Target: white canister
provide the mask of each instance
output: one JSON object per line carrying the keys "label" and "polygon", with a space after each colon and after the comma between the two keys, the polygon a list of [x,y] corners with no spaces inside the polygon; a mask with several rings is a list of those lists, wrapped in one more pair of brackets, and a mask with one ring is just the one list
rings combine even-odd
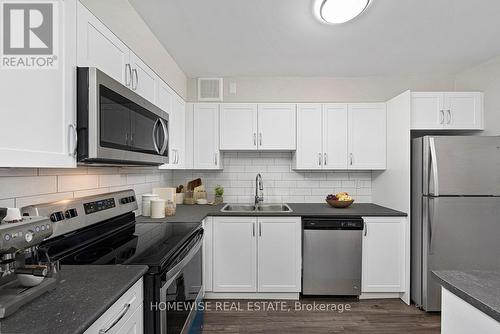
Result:
{"label": "white canister", "polygon": [[159,199],[159,195],[155,194],[143,194],[142,197],[142,215],[145,216],[151,216],[151,200]]}
{"label": "white canister", "polygon": [[150,205],[151,211],[151,218],[165,218],[165,209],[166,201],[162,199],[153,199],[150,201],[151,207]]}
{"label": "white canister", "polygon": [[176,193],[176,204],[183,204],[184,198],[184,193]]}

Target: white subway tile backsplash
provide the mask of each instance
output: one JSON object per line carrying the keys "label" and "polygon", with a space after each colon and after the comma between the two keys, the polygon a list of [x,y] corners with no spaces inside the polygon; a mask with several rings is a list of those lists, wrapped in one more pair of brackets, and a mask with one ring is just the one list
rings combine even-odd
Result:
{"label": "white subway tile backsplash", "polygon": [[15,203],[16,207],[21,208],[30,205],[45,203],[57,201],[72,198],[74,196],[72,192],[61,192],[63,193],[58,193],[39,195],[35,196],[21,197],[15,199]]}
{"label": "white subway tile backsplash", "polygon": [[12,168],[0,168],[0,207],[19,207],[77,197],[81,197],[115,191],[134,189],[140,193],[150,192],[153,187],[172,186],[172,171],[160,171],[155,167],[126,168],[120,167],[80,167],[71,169],[60,169]]}
{"label": "white subway tile backsplash", "polygon": [[33,177],[29,177],[0,177],[0,199],[4,199],[27,196],[38,195],[46,193],[53,193],[57,192],[57,176],[37,176]]}
{"label": "white subway tile backsplash", "polygon": [[9,208],[15,207],[15,199],[7,199],[3,200],[0,200],[0,207]]}
{"label": "white subway tile backsplash", "polygon": [[94,189],[99,187],[99,181],[98,183],[99,177],[96,175],[59,175],[58,178],[58,192],[77,191],[81,190]]}
{"label": "white subway tile backsplash", "polygon": [[352,195],[357,202],[371,202],[371,172],[331,171],[292,171],[292,154],[275,152],[230,152],[224,154],[224,171],[183,171],[177,170],[172,172],[173,185],[185,184],[190,180],[201,177],[207,191],[209,199],[213,198],[214,187],[218,184],[225,187],[224,202],[252,203],[255,189],[255,179],[257,172],[262,174],[264,185],[264,202],[316,202],[323,203],[327,194],[346,191]]}

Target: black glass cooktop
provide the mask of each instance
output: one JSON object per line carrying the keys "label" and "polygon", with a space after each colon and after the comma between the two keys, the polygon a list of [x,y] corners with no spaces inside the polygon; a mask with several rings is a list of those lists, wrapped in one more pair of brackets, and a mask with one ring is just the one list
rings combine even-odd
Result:
{"label": "black glass cooktop", "polygon": [[61,264],[141,264],[150,266],[152,271],[158,271],[166,265],[171,257],[190,237],[195,231],[201,228],[201,223],[135,223],[135,216],[131,213],[92,226],[74,233],[46,241],[40,247],[50,258],[59,260]]}

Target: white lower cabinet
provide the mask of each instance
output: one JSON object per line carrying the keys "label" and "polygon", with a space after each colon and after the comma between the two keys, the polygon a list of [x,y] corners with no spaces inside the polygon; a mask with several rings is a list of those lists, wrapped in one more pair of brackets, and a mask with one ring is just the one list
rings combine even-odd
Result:
{"label": "white lower cabinet", "polygon": [[143,279],[141,278],[126,292],[98,319],[83,333],[86,334],[105,333],[110,334],[143,334]]}
{"label": "white lower cabinet", "polygon": [[[212,292],[229,292],[233,293],[244,292],[300,292],[301,256],[301,217],[218,217],[213,219],[212,242],[206,241],[206,245],[212,245],[212,268],[209,268],[210,262],[204,267],[205,277],[204,282],[209,284],[207,291],[212,288]],[[212,274],[213,281],[205,276]],[[206,233],[205,238],[209,237],[210,233]]]}
{"label": "white lower cabinet", "polygon": [[362,247],[362,293],[369,292],[389,293],[390,292],[405,292],[405,259],[406,249],[405,245],[406,223],[406,217],[364,217],[365,225]]}
{"label": "white lower cabinet", "polygon": [[257,289],[257,250],[256,227],[256,218],[250,217],[223,217],[215,219],[213,227],[213,292],[255,292]]}

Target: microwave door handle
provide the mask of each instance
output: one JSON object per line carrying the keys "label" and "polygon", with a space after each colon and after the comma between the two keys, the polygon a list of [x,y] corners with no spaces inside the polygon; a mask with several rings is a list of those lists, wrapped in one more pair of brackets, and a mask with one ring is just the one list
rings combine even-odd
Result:
{"label": "microwave door handle", "polygon": [[163,155],[168,147],[168,143],[169,139],[168,129],[167,125],[163,119],[159,119],[164,134],[164,138],[162,147],[159,152],[160,155]]}
{"label": "microwave door handle", "polygon": [[152,131],[152,137],[155,150],[159,155],[160,153],[160,149],[159,151],[158,145],[156,139],[156,132],[158,128],[160,121],[160,119],[158,119],[154,124]]}
{"label": "microwave door handle", "polygon": [[438,172],[437,157],[434,138],[430,138],[429,140],[430,150],[431,166],[432,172],[432,180],[434,188],[433,196],[439,196],[439,183]]}

